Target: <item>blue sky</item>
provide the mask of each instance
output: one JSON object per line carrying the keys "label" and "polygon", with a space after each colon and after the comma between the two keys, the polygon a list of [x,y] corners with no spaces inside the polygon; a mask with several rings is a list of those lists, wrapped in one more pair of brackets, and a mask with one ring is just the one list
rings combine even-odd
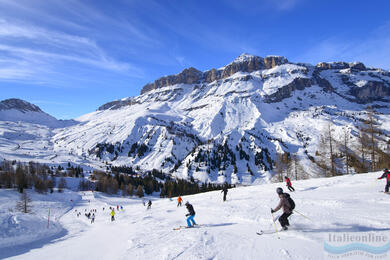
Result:
{"label": "blue sky", "polygon": [[308,62],[314,64],[320,61],[361,61],[370,66],[390,69],[390,0],[355,1],[265,0],[238,1],[234,0],[171,0],[110,0],[0,0],[0,100],[13,97],[23,99],[38,105],[46,112],[60,119],[74,118],[93,111],[104,103],[125,97],[138,95],[143,85],[165,75],[175,74],[190,66],[203,70],[224,66],[244,52],[262,56],[271,55],[282,55],[294,62]]}

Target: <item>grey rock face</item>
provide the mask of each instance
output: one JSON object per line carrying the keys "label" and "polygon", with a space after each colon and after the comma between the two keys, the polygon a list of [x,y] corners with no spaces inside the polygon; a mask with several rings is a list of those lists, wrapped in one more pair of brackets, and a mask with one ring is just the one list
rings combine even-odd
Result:
{"label": "grey rock face", "polygon": [[37,106],[25,101],[18,99],[13,98],[11,99],[7,99],[0,102],[0,110],[7,110],[14,109],[18,110],[22,112],[30,112],[28,111],[35,112],[42,112],[42,110]]}
{"label": "grey rock face", "polygon": [[286,98],[292,97],[291,96],[292,92],[296,90],[302,90],[306,88],[311,86],[311,80],[307,78],[295,78],[292,82],[280,88],[279,88],[277,92],[271,95],[268,95],[264,97],[264,102],[269,103],[279,102]]}
{"label": "grey rock face", "polygon": [[142,88],[141,93],[142,94],[152,90],[176,84],[197,84],[202,81],[208,83],[229,77],[234,74],[238,72],[248,72],[248,73],[259,70],[272,68],[289,62],[285,57],[279,56],[268,56],[264,58],[258,56],[243,54],[238,57],[231,63],[221,69],[212,69],[208,71],[204,72],[199,71],[192,67],[184,70],[180,73],[176,75],[167,76],[160,78],[152,83],[147,84]]}
{"label": "grey rock face", "polygon": [[317,64],[316,67],[320,69],[336,69],[340,70],[341,69],[345,69],[349,68],[349,64],[345,62],[321,62]]}
{"label": "grey rock face", "polygon": [[268,69],[273,68],[280,65],[288,63],[288,61],[285,57],[281,56],[267,56],[264,60],[265,68]]}
{"label": "grey rock face", "polygon": [[184,70],[180,73],[176,75],[172,75],[163,77],[158,79],[152,83],[150,83],[144,86],[141,91],[141,95],[147,92],[152,90],[157,89],[176,84],[195,84],[199,83],[203,76],[202,72],[192,67],[189,68]]}
{"label": "grey rock face", "polygon": [[128,100],[118,100],[110,102],[107,103],[101,106],[96,110],[100,111],[110,109],[118,109],[124,106],[128,106],[136,104],[137,102],[131,99],[126,99]]}
{"label": "grey rock face", "polygon": [[352,95],[356,97],[357,101],[357,102],[366,104],[367,103],[378,100],[381,101],[386,101],[389,99],[390,95],[390,86],[386,85],[384,82],[374,81],[369,81],[364,86],[360,87],[355,87],[351,88],[350,93]]}

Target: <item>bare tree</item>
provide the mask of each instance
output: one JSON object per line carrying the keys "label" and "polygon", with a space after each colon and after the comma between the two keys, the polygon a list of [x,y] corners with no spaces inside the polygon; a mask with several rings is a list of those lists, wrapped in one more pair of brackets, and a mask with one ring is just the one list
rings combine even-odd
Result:
{"label": "bare tree", "polygon": [[25,190],[24,190],[22,194],[20,196],[20,201],[17,202],[16,206],[16,210],[20,211],[24,213],[30,213],[32,212],[32,208],[31,204],[32,200],[31,199],[28,195]]}
{"label": "bare tree", "polygon": [[62,192],[64,188],[65,189],[67,186],[67,185],[66,181],[64,177],[61,177],[58,184],[58,192]]}
{"label": "bare tree", "polygon": [[278,153],[277,153],[274,170],[276,174],[276,181],[279,182],[283,182],[283,174],[286,170],[287,172],[289,161],[289,154],[287,153],[282,153],[284,154]]}
{"label": "bare tree", "polygon": [[374,110],[370,107],[368,107],[367,112],[367,120],[363,121],[366,126],[364,129],[365,130],[369,137],[369,147],[371,158],[371,171],[375,171],[377,169],[376,164],[376,151],[378,146],[377,144],[379,139],[378,135],[382,133],[378,127],[379,124]]}
{"label": "bare tree", "polygon": [[144,193],[143,189],[141,185],[138,185],[136,193],[137,196],[141,198],[142,197],[144,197]]}
{"label": "bare tree", "polygon": [[343,126],[344,134],[342,142],[338,143],[339,149],[340,151],[343,155],[345,163],[346,173],[347,174],[351,173],[350,172],[350,169],[349,169],[351,161],[351,155],[352,153],[351,148],[349,144],[349,139],[351,138],[350,131],[348,128],[344,128]]}
{"label": "bare tree", "polygon": [[325,171],[325,176],[336,176],[337,174],[335,159],[335,142],[332,132],[333,134],[332,122],[329,121],[322,133],[318,148],[316,152],[316,156],[320,158],[316,161],[318,166]]}

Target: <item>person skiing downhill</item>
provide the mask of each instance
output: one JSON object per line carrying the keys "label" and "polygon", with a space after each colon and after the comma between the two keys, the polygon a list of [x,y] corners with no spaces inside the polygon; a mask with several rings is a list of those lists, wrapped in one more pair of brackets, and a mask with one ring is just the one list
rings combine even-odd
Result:
{"label": "person skiing downhill", "polygon": [[182,206],[182,199],[180,195],[177,199],[178,202],[177,207]]}
{"label": "person skiing downhill", "polygon": [[113,207],[112,210],[110,214],[111,214],[111,221],[114,221],[115,219],[114,215],[115,217],[115,211]]}
{"label": "person skiing downhill", "polygon": [[387,182],[386,183],[385,189],[385,193],[388,193],[389,192],[390,184],[390,171],[386,168],[384,171],[384,172],[381,177],[377,178],[380,179],[386,178]]}
{"label": "person skiing downhill", "polygon": [[271,213],[277,212],[279,209],[283,208],[283,214],[279,217],[279,221],[283,229],[283,230],[287,230],[289,225],[288,217],[292,214],[292,208],[288,200],[289,195],[285,193],[283,193],[283,189],[279,187],[276,190],[277,194],[279,195],[280,201],[276,208],[274,209],[271,208]]}
{"label": "person skiing downhill", "polygon": [[286,176],[285,177],[286,185],[288,189],[292,192],[296,190],[292,187],[292,185],[290,179]]}
{"label": "person skiing downhill", "polygon": [[228,186],[226,182],[222,189],[221,194],[223,191],[223,201],[226,201],[227,191],[228,193]]}
{"label": "person skiing downhill", "polygon": [[147,209],[151,209],[152,201],[151,203],[151,199],[150,201],[149,199]]}
{"label": "person skiing downhill", "polygon": [[[194,219],[195,213],[193,206],[187,201],[185,204],[186,207],[189,213],[187,214],[186,215],[187,219],[186,222],[187,220],[187,225],[189,228],[195,225],[197,225]],[[192,221],[192,226],[191,224]]]}
{"label": "person skiing downhill", "polygon": [[91,224],[94,223],[95,219],[95,214],[93,212],[91,219]]}

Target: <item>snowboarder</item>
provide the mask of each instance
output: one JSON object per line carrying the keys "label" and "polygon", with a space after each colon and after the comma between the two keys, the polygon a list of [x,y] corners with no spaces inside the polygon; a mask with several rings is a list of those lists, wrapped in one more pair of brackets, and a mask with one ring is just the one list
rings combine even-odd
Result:
{"label": "snowboarder", "polygon": [[151,199],[150,201],[149,199],[147,209],[151,209],[152,201],[151,203]]}
{"label": "snowboarder", "polygon": [[187,215],[186,213],[187,221],[187,226],[190,227],[191,227],[191,223],[192,221],[192,226],[197,225],[195,221],[194,220],[195,212],[193,206],[187,201],[185,204],[186,207],[189,213]]}
{"label": "snowboarder", "polygon": [[182,199],[180,195],[177,199],[178,202],[177,207],[182,206]]}
{"label": "snowboarder", "polygon": [[91,224],[94,223],[95,219],[95,214],[93,212],[91,220]]}
{"label": "snowboarder", "polygon": [[114,221],[115,220],[115,216],[114,218],[115,214],[114,207],[111,212],[111,221]]}
{"label": "snowboarder", "polygon": [[288,201],[289,194],[283,193],[283,189],[279,187],[276,190],[276,191],[280,198],[280,201],[277,207],[274,209],[271,208],[271,213],[277,212],[279,209],[283,208],[283,214],[279,217],[279,221],[283,229],[283,230],[287,230],[289,225],[288,217],[292,214],[292,207],[290,204],[289,199]]}
{"label": "snowboarder", "polygon": [[228,193],[228,186],[226,182],[222,189],[221,194],[223,191],[223,201],[226,201],[227,191]]}
{"label": "snowboarder", "polygon": [[379,179],[386,178],[387,182],[386,183],[385,189],[385,193],[388,193],[389,192],[390,184],[390,171],[386,168],[384,171],[384,172],[381,177],[377,178]]}
{"label": "snowboarder", "polygon": [[286,176],[285,177],[286,185],[288,189],[292,192],[296,190],[292,187],[292,185],[290,179]]}

